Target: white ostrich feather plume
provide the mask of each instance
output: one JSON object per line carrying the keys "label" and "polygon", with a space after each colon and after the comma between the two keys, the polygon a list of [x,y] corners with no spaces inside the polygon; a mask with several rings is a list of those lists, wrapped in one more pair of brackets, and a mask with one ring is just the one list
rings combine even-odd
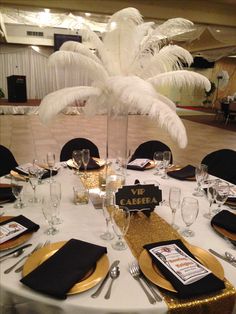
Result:
{"label": "white ostrich feather plume", "polygon": [[174,103],[160,92],[163,87],[185,87],[192,88],[196,86],[209,90],[210,82],[202,75],[182,69],[182,63],[190,65],[192,61],[192,56],[187,50],[175,45],[166,45],[164,40],[193,29],[193,23],[182,18],[172,19],[167,21],[155,29],[152,22],[144,23],[140,12],[134,8],[127,8],[114,13],[107,25],[107,31],[103,35],[102,41],[99,36],[86,26],[80,32],[84,41],[90,42],[96,49],[96,55],[91,52],[84,44],[69,42],[62,45],[59,52],[55,52],[49,59],[49,64],[57,69],[65,68],[71,71],[79,71],[81,77],[89,77],[92,86],[82,86],[66,88],[47,95],[41,102],[39,112],[40,117],[45,123],[69,105],[76,101],[86,100],[85,113],[91,114],[112,112],[116,114],[132,111],[147,114],[169,133],[182,149],[187,145],[187,137],[185,128],[181,120],[176,113],[176,108]]}

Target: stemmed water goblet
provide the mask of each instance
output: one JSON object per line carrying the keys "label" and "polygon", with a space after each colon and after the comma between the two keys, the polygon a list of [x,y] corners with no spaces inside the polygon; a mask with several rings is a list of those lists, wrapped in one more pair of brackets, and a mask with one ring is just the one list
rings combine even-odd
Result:
{"label": "stemmed water goblet", "polygon": [[215,201],[218,205],[217,209],[214,210],[214,213],[218,213],[221,211],[222,207],[222,206],[226,201],[229,195],[230,190],[230,186],[229,183],[225,182],[226,181],[217,180],[215,184]]}
{"label": "stemmed water goblet", "polygon": [[49,235],[53,235],[57,233],[59,230],[55,227],[55,223],[57,215],[57,209],[54,205],[52,200],[50,196],[45,196],[43,197],[42,198],[42,211],[45,219],[49,226],[45,233]]}
{"label": "stemmed water goblet", "polygon": [[72,159],[75,164],[77,167],[76,171],[75,169],[75,174],[77,175],[81,175],[80,172],[80,168],[82,164],[82,157],[83,155],[82,150],[74,150],[72,153]]}
{"label": "stemmed water goblet", "polygon": [[84,172],[84,177],[87,178],[87,168],[90,158],[90,150],[88,149],[83,149],[82,152],[82,161],[84,166],[85,174]]}
{"label": "stemmed water goblet", "polygon": [[167,169],[170,163],[171,159],[171,152],[169,151],[164,151],[163,154],[163,160],[164,176],[163,174],[162,179],[167,179],[169,178],[167,174]]}
{"label": "stemmed water goblet", "polygon": [[153,158],[153,159],[155,163],[156,173],[155,171],[154,175],[160,175],[160,170],[163,163],[163,152],[158,151],[154,153]]}
{"label": "stemmed water goblet", "polygon": [[126,208],[113,207],[111,214],[111,221],[114,232],[118,238],[113,244],[112,242],[112,247],[116,250],[124,250],[127,248],[126,244],[123,239],[127,232],[129,227],[131,215],[130,217],[130,211]]}
{"label": "stemmed water goblet", "polygon": [[53,181],[52,176],[52,171],[55,165],[55,154],[52,152],[48,152],[47,155],[47,164],[49,168],[50,172],[50,182],[52,182]]}
{"label": "stemmed water goblet", "polygon": [[50,183],[50,194],[53,205],[55,207],[56,211],[56,215],[54,223],[56,224],[60,224],[62,221],[60,217],[59,218],[60,214],[59,208],[61,200],[61,184],[59,182],[53,181],[55,182]]}
{"label": "stemmed water goblet", "polygon": [[212,218],[214,214],[212,212],[212,204],[214,203],[216,196],[215,182],[208,184],[206,193],[207,199],[209,203],[209,211],[203,215],[205,218],[210,219]]}
{"label": "stemmed water goblet", "polygon": [[202,182],[207,179],[208,175],[208,169],[207,165],[201,164],[195,168],[195,175],[197,183],[197,188],[193,194],[195,196],[200,197],[204,196],[204,192],[201,187]]}
{"label": "stemmed water goblet", "polygon": [[105,219],[106,225],[106,231],[101,234],[100,237],[104,240],[112,240],[114,238],[114,234],[110,232],[109,227],[109,225],[111,221],[111,216],[109,211],[109,207],[113,205],[112,203],[113,203],[110,197],[109,198],[106,194],[102,196],[102,212]]}
{"label": "stemmed water goblet", "polygon": [[179,208],[181,195],[181,189],[177,187],[171,187],[169,191],[169,205],[171,209],[172,213],[172,220],[171,225],[174,229],[178,230],[179,228],[179,226],[175,224],[175,215],[178,208]]}
{"label": "stemmed water goblet", "polygon": [[12,176],[11,178],[11,182],[12,192],[16,199],[17,200],[14,206],[16,208],[23,208],[25,205],[22,200],[23,187],[24,183],[19,181],[18,179]]}
{"label": "stemmed water goblet", "polygon": [[192,197],[184,197],[181,206],[181,212],[182,218],[186,226],[186,227],[181,233],[183,236],[188,237],[192,237],[196,234],[191,230],[188,228],[193,224],[196,219],[198,215],[199,209],[199,205],[198,200]]}

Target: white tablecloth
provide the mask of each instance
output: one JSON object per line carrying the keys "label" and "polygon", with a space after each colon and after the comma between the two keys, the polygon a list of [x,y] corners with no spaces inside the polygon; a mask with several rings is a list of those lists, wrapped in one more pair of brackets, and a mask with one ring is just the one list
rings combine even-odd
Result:
{"label": "white tablecloth", "polygon": [[[105,230],[105,222],[101,210],[95,210],[91,202],[87,205],[78,206],[73,204],[73,185],[80,184],[79,178],[69,169],[61,168],[55,179],[62,184],[61,216],[63,223],[59,226],[60,232],[49,239],[53,242],[68,240],[71,238],[75,238],[105,246],[107,246],[109,262],[111,262],[116,259],[120,259],[120,276],[114,283],[110,300],[105,300],[104,296],[107,286],[98,298],[93,299],[89,296],[95,291],[97,286],[85,292],[70,296],[66,300],[60,301],[35,292],[20,283],[21,274],[13,272],[9,274],[4,274],[4,270],[14,263],[16,259],[8,259],[0,264],[0,296],[1,308],[0,312],[6,314],[10,313],[37,314],[41,313],[54,314],[66,313],[67,314],[97,314],[101,313],[112,314],[123,313],[136,314],[167,313],[167,305],[163,302],[151,305],[138,284],[131,276],[128,271],[128,263],[134,260],[129,249],[122,251],[115,251],[109,242],[103,240],[98,236]],[[212,248],[223,254],[226,250],[236,255],[236,250],[233,249],[232,245],[215,233],[211,227],[209,221],[202,216],[208,209],[208,201],[203,197],[199,198],[200,209],[198,217],[196,221],[191,228],[196,232],[196,236],[187,240],[194,245],[199,246],[205,249]],[[135,179],[139,179],[141,183],[145,180],[159,180],[163,195],[163,199],[168,200],[168,192],[170,186],[179,186],[182,190],[182,196],[191,196],[196,184],[195,182],[186,182],[173,179],[163,180],[158,176],[153,176],[154,170],[149,170],[142,172],[129,170],[127,175],[126,184],[133,184]],[[49,238],[45,233],[47,226],[39,205],[29,205],[23,209],[14,209],[12,204],[5,204],[4,209],[5,215],[15,215],[22,214],[40,225],[40,229],[33,235],[29,242],[35,245],[39,242],[44,242]],[[226,278],[236,287],[236,268],[224,261],[220,261],[224,268]],[[158,206],[155,210],[158,214],[168,222],[171,222],[171,209],[167,206]],[[45,193],[49,190],[49,184],[45,183],[38,187],[38,194]],[[184,227],[179,209],[176,215],[176,223]],[[7,179],[1,178],[1,182],[7,182]],[[1,252],[1,256],[6,252]]]}

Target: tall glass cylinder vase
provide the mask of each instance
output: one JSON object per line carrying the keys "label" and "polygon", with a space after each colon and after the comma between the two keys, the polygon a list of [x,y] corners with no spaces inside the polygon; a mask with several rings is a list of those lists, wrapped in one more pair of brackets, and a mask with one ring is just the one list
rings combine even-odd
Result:
{"label": "tall glass cylinder vase", "polygon": [[119,113],[115,112],[111,109],[108,114],[107,117],[107,162],[109,166],[108,168],[106,182],[106,192],[111,194],[113,192],[123,185],[125,184],[126,171],[127,163],[127,143],[128,121],[128,113],[127,111]]}

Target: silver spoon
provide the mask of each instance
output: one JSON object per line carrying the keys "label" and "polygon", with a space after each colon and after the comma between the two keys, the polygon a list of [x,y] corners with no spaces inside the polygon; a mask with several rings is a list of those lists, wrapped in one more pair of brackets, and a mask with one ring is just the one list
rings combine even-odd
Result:
{"label": "silver spoon", "polygon": [[226,258],[231,262],[236,262],[236,258],[230,253],[226,251],[225,254]]}
{"label": "silver spoon", "polygon": [[118,266],[117,266],[113,268],[112,268],[110,272],[110,276],[112,280],[111,281],[110,285],[104,298],[107,299],[109,299],[110,298],[112,285],[115,279],[119,277],[120,273],[120,270]]}
{"label": "silver spoon", "polygon": [[25,249],[20,249],[22,250],[19,250],[13,254],[4,258],[0,260],[0,264],[3,260],[4,261],[9,258],[13,258],[14,257],[15,258],[23,254],[24,250]]}

